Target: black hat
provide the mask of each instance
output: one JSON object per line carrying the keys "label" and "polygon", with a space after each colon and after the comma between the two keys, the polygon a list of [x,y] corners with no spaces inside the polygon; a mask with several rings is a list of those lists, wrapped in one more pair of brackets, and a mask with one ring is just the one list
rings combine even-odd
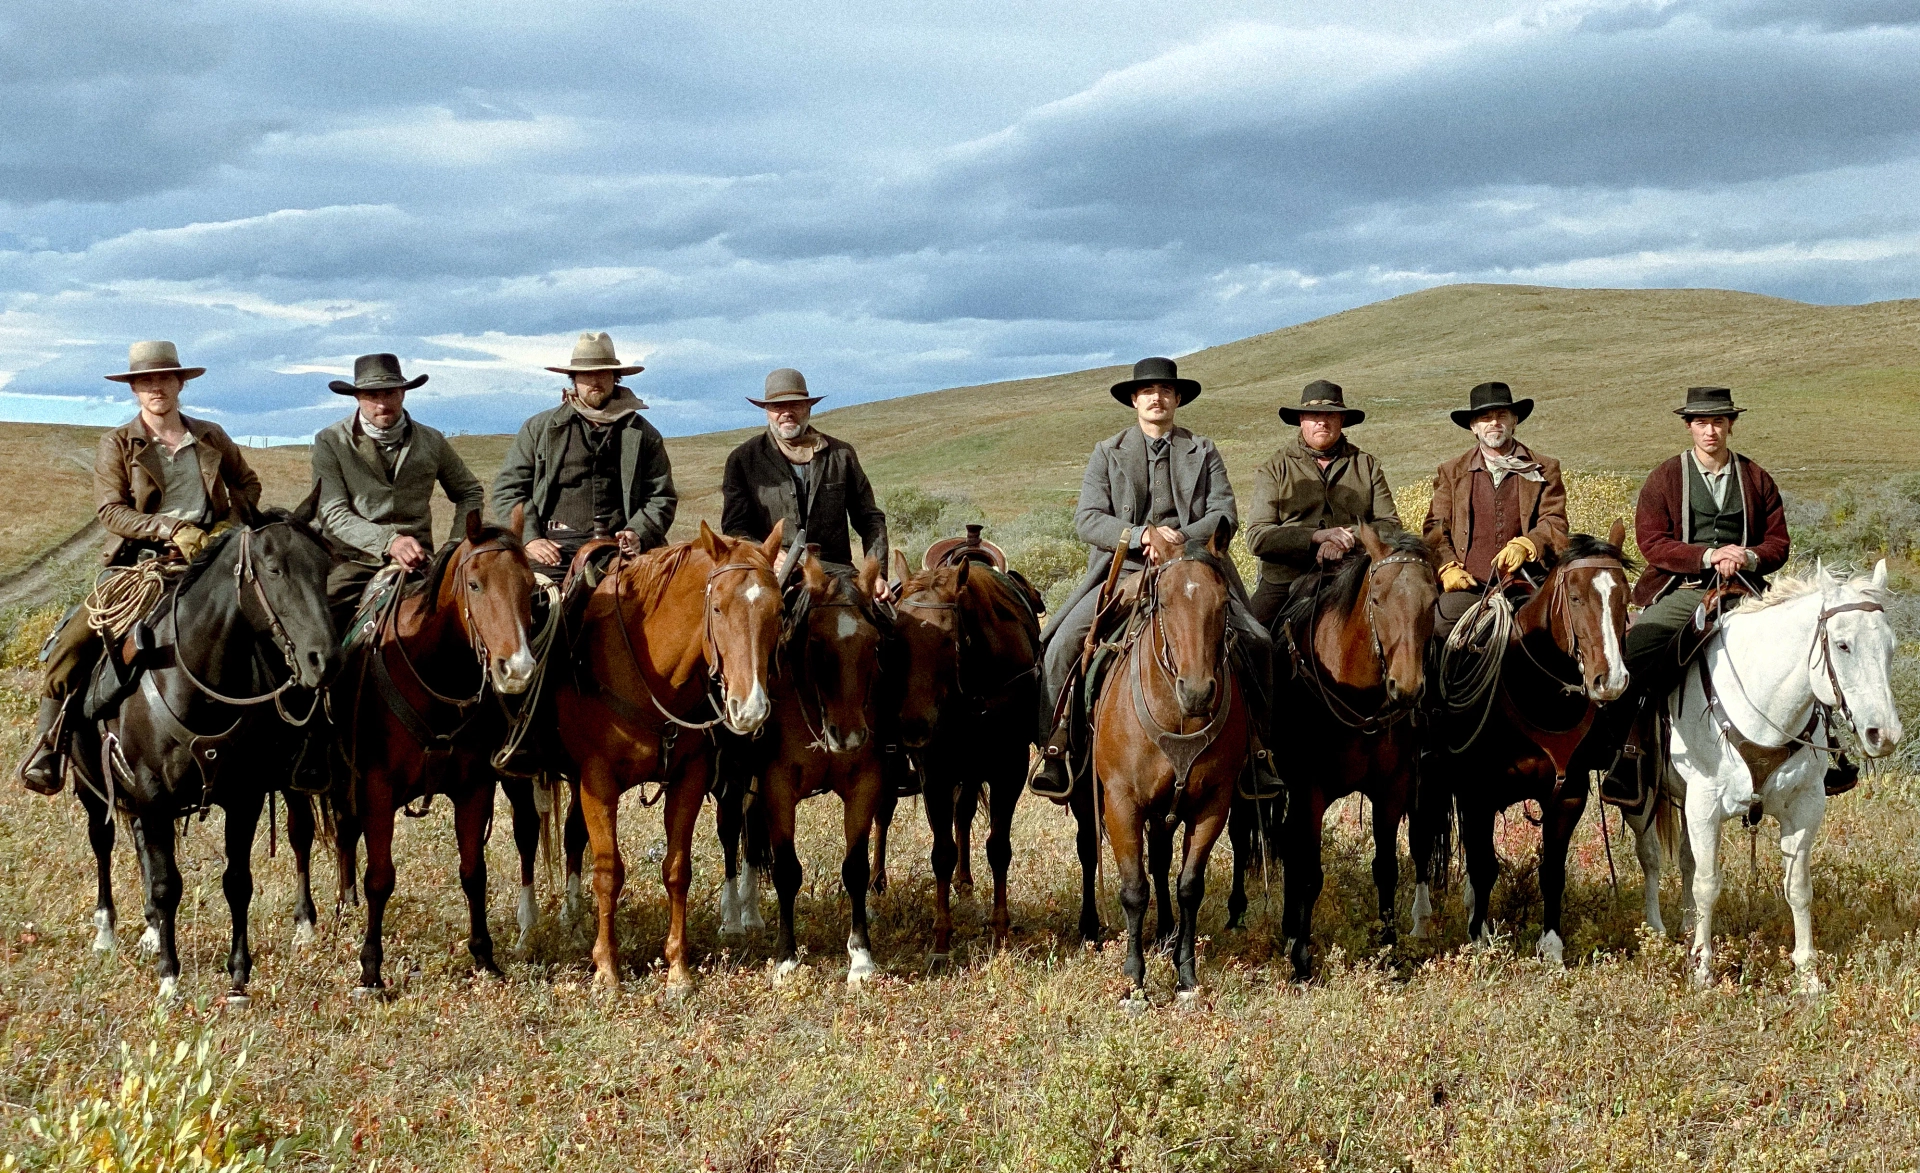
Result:
{"label": "black hat", "polygon": [[1297,425],[1303,413],[1338,412],[1343,416],[1343,426],[1352,426],[1361,423],[1366,416],[1363,410],[1345,406],[1343,389],[1338,385],[1326,380],[1315,380],[1303,389],[1300,406],[1296,408],[1283,406],[1278,409],[1279,416],[1286,424]]}
{"label": "black hat", "polygon": [[1730,389],[1722,387],[1689,387],[1684,405],[1674,411],[1684,417],[1705,416],[1736,416],[1747,409],[1734,406]]}
{"label": "black hat", "polygon": [[355,395],[364,391],[410,390],[427,382],[429,377],[423,374],[411,380],[406,379],[401,372],[398,358],[389,352],[358,356],[355,363],[353,383],[337,380],[329,383],[330,390],[340,394]]}
{"label": "black hat", "polygon": [[1464,428],[1470,428],[1473,421],[1481,415],[1494,409],[1505,408],[1512,411],[1516,417],[1516,423],[1526,420],[1533,410],[1533,399],[1514,400],[1510,386],[1503,382],[1493,381],[1478,384],[1471,390],[1469,407],[1450,411],[1453,422]]}
{"label": "black hat", "polygon": [[1172,384],[1178,392],[1180,406],[1186,405],[1201,394],[1201,384],[1195,380],[1179,378],[1175,361],[1162,357],[1150,357],[1138,361],[1133,368],[1133,378],[1114,384],[1111,389],[1113,397],[1124,405],[1132,406],[1134,393],[1143,386],[1159,383]]}

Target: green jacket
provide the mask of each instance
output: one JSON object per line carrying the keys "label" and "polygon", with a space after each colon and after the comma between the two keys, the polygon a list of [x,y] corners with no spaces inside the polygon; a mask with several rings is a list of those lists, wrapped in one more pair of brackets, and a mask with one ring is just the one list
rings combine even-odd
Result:
{"label": "green jacket", "polygon": [[1250,552],[1261,560],[1261,582],[1285,585],[1313,568],[1315,552],[1311,536],[1316,529],[1367,523],[1390,533],[1403,527],[1379,460],[1342,438],[1334,450],[1334,458],[1323,474],[1311,452],[1297,434],[1255,471],[1246,519],[1246,539]]}
{"label": "green jacket", "polygon": [[454,506],[455,521],[484,507],[484,488],[439,431],[407,416],[410,432],[390,480],[373,443],[357,426],[358,412],[320,431],[312,447],[312,470],[321,487],[319,508],[322,525],[336,555],[358,561],[381,562],[394,536],[405,534],[432,548],[431,497],[437,482]]}
{"label": "green jacket", "polygon": [[[493,486],[492,505],[495,518],[505,522],[516,504],[525,504],[528,536],[543,534],[560,495],[556,478],[565,450],[567,428],[577,413],[568,403],[530,417],[517,433]],[[665,544],[677,510],[677,497],[664,440],[658,430],[635,411],[606,426],[618,428],[621,489],[628,527],[637,534],[642,550]]]}

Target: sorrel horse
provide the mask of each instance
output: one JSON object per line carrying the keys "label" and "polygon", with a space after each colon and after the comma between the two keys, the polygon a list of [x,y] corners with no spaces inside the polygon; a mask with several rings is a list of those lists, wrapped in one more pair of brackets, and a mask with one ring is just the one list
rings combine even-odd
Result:
{"label": "sorrel horse", "polygon": [[1681,853],[1697,980],[1711,977],[1713,911],[1720,889],[1720,828],[1729,818],[1772,816],[1778,822],[1784,893],[1794,921],[1795,945],[1791,955],[1804,991],[1819,992],[1811,918],[1811,849],[1824,817],[1829,735],[1844,722],[1870,758],[1892,753],[1903,733],[1891,685],[1892,657],[1898,639],[1883,610],[1888,600],[1886,563],[1881,560],[1870,577],[1843,582],[1821,567],[1805,578],[1780,577],[1763,597],[1741,602],[1710,637],[1669,702],[1672,719],[1670,761],[1652,816],[1637,825],[1649,924],[1662,932],[1658,895],[1661,855],[1654,825],[1672,822],[1672,804],[1681,804],[1684,821]]}
{"label": "sorrel horse", "polygon": [[367,854],[363,885],[368,910],[357,992],[382,989],[384,915],[396,881],[392,847],[396,811],[443,794],[453,802],[460,882],[469,910],[469,951],[478,970],[498,974],[487,917],[486,839],[494,804],[496,777],[490,758],[504,738],[506,721],[495,694],[518,694],[530,683],[535,664],[529,644],[533,577],[521,540],[523,513],[517,506],[506,528],[482,524],[477,512],[467,514],[464,535],[442,545],[420,584],[394,598],[370,637],[355,647],[332,692],[331,703],[349,773],[344,789],[331,796],[343,877],[352,876],[358,840],[364,835]]}
{"label": "sorrel horse", "polygon": [[[1402,531],[1383,538],[1372,526],[1358,526],[1359,545],[1339,566],[1314,572],[1299,580],[1277,623],[1277,633],[1293,649],[1293,677],[1276,688],[1281,744],[1292,748],[1293,764],[1287,769],[1288,805],[1282,838],[1286,862],[1283,928],[1297,981],[1310,977],[1312,917],[1323,885],[1322,836],[1326,809],[1337,799],[1358,791],[1372,801],[1373,866],[1384,945],[1395,943],[1399,824],[1414,808],[1418,783],[1418,744],[1411,720],[1424,688],[1426,647],[1432,635],[1439,585],[1429,551],[1417,536]],[[1414,864],[1424,879],[1429,861],[1416,849]]]}
{"label": "sorrel horse", "polygon": [[951,890],[962,843],[970,844],[970,829],[983,784],[988,789],[989,823],[986,854],[995,879],[990,925],[994,947],[1004,946],[1009,934],[1007,871],[1012,858],[1011,821],[1025,784],[1038,686],[1040,596],[1019,576],[968,560],[909,575],[904,555],[895,552],[897,626],[907,670],[898,712],[900,742],[918,763],[924,780],[923,800],[933,840],[931,861],[936,883],[934,960],[944,959],[950,953],[952,932]]}
{"label": "sorrel horse", "polygon": [[[1446,744],[1429,760],[1438,776],[1427,780],[1438,805],[1451,793],[1458,811],[1469,882],[1461,897],[1470,909],[1469,937],[1478,940],[1486,930],[1490,893],[1499,871],[1493,831],[1497,811],[1530,800],[1541,808],[1540,881],[1545,911],[1536,954],[1557,965],[1563,958],[1562,910],[1569,845],[1588,802],[1592,750],[1581,748],[1601,705],[1622,696],[1629,679],[1623,652],[1627,622],[1628,569],[1622,550],[1624,526],[1616,520],[1606,541],[1581,533],[1547,550],[1548,573],[1530,599],[1513,611],[1505,639],[1499,637],[1504,621],[1491,624],[1489,640],[1498,654],[1498,678],[1485,681],[1483,698],[1449,698],[1449,706],[1463,710],[1438,723],[1435,733]],[[1427,877],[1422,875],[1414,893],[1413,936],[1426,937],[1431,907]],[[1498,620],[1508,605],[1504,597],[1481,604]],[[1462,629],[1474,623],[1478,613],[1471,611],[1460,622]]]}
{"label": "sorrel horse", "polygon": [[[81,786],[101,885],[96,922],[110,946],[113,921],[110,873],[114,810],[127,814],[145,885],[148,931],[145,940],[157,954],[161,996],[172,996],[180,973],[175,930],[182,883],[176,861],[174,820],[223,807],[226,869],[222,883],[233,923],[227,969],[232,982],[228,1003],[245,1004],[252,963],[247,922],[253,890],[250,853],[263,804],[291,773],[293,738],[282,723],[303,724],[316,713],[320,690],[338,658],[324,590],[329,558],[312,526],[318,489],[293,511],[271,510],[224,535],[189,567],[148,626],[154,645],[140,652],[141,682],[113,714],[85,731],[100,765]],[[311,895],[303,891],[301,904],[311,919]]]}
{"label": "sorrel horse", "polygon": [[[1145,1001],[1145,917],[1149,901],[1149,873],[1157,903],[1157,939],[1172,942],[1178,998],[1195,997],[1197,923],[1210,851],[1223,831],[1251,745],[1249,707],[1230,663],[1227,616],[1231,596],[1225,536],[1174,544],[1152,529],[1147,535],[1153,564],[1143,574],[1138,607],[1092,711],[1092,766],[1099,813],[1112,847],[1128,929],[1128,952],[1123,969],[1131,981],[1130,1001]],[[1168,880],[1175,827],[1185,822],[1177,922]],[[1093,879],[1083,859],[1083,924],[1095,913],[1086,903]]]}
{"label": "sorrel horse", "polygon": [[780,634],[782,602],[773,567],[782,547],[782,522],[762,544],[715,535],[703,521],[697,538],[612,564],[587,605],[574,673],[559,687],[558,708],[561,743],[579,768],[577,800],[594,854],[597,930],[593,953],[597,983],[614,987],[620,979],[613,916],[626,873],[617,838],[617,803],[622,792],[636,786],[654,787],[642,803],[664,800],[667,847],[661,871],[671,906],[666,948],[668,990],[682,992],[693,984],[685,926],[693,831],[707,787],[712,750],[706,731],[719,723],[742,736],[756,733],[773,711],[767,687],[769,662]]}

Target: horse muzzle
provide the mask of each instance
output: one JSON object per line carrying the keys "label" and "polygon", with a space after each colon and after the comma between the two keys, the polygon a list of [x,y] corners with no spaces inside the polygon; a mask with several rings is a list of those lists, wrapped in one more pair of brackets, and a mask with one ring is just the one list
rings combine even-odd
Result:
{"label": "horse muzzle", "polygon": [[294,674],[301,688],[317,690],[332,677],[340,658],[337,648],[308,649],[295,656]]}
{"label": "horse muzzle", "polygon": [[536,665],[535,658],[524,646],[507,659],[496,659],[491,667],[494,687],[503,694],[516,695],[525,692],[532,682]]}
{"label": "horse muzzle", "polygon": [[1190,683],[1187,677],[1177,677],[1174,684],[1174,693],[1185,717],[1197,719],[1211,717],[1214,705],[1214,699],[1219,692],[1216,678],[1207,678],[1203,686]]}
{"label": "horse muzzle", "polygon": [[822,727],[822,741],[831,753],[848,754],[857,752],[867,744],[872,736],[865,725],[844,730],[829,721]]}
{"label": "horse muzzle", "polygon": [[1896,716],[1893,726],[1889,728],[1870,726],[1859,731],[1862,750],[1869,758],[1880,758],[1893,751],[1903,734],[1903,730]]}
{"label": "horse muzzle", "polygon": [[730,731],[747,737],[757,732],[771,714],[771,704],[763,684],[756,680],[753,689],[745,699],[737,699],[730,695],[726,697],[724,722]]}

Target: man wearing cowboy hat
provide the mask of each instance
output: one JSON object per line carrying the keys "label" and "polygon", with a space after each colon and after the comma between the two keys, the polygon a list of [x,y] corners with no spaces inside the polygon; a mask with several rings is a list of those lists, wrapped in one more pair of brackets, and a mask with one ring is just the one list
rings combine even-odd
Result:
{"label": "man wearing cowboy hat", "polygon": [[[1143,569],[1154,557],[1145,535],[1153,528],[1169,541],[1206,540],[1218,533],[1230,537],[1237,524],[1237,511],[1225,464],[1212,441],[1175,425],[1175,410],[1199,397],[1201,384],[1179,376],[1174,360],[1152,356],[1135,364],[1131,378],[1112,385],[1110,394],[1137,415],[1134,425],[1096,445],[1084,475],[1075,515],[1076,533],[1091,547],[1086,575],[1062,606],[1052,613],[1042,634],[1043,658],[1037,735],[1043,752],[1029,784],[1034,793],[1064,804],[1074,786],[1067,754],[1080,740],[1073,705],[1060,702],[1075,671],[1115,557],[1134,570]],[[1227,622],[1239,633],[1242,678],[1251,677],[1250,707],[1263,710],[1270,686],[1271,639],[1248,611],[1244,589],[1230,561],[1226,565],[1230,593]],[[1277,793],[1278,779],[1270,779],[1266,754],[1258,754],[1261,787]],[[1255,728],[1263,728],[1266,714],[1254,713]]]}
{"label": "man wearing cowboy hat", "polygon": [[[728,456],[723,479],[723,532],[763,542],[782,518],[789,537],[804,529],[809,543],[818,543],[822,561],[848,570],[854,566],[848,527],[860,535],[865,556],[876,558],[884,567],[888,556],[887,522],[852,446],[811,427],[810,410],[822,398],[810,396],[802,373],[785,367],[767,375],[764,399],[747,399],[766,413],[767,430],[736,447]],[[876,584],[876,592],[885,592],[884,574]]]}
{"label": "man wearing cowboy hat", "polygon": [[1257,469],[1246,533],[1247,548],[1262,562],[1260,582],[1251,603],[1254,616],[1264,625],[1273,622],[1294,581],[1321,563],[1336,562],[1356,545],[1355,527],[1364,522],[1389,533],[1403,527],[1379,460],[1354,446],[1343,433],[1364,420],[1365,412],[1345,405],[1342,387],[1324,379],[1306,385],[1298,408],[1280,407],[1277,413],[1286,424],[1298,426],[1298,433]]}
{"label": "man wearing cowboy hat", "polygon": [[[203,374],[206,368],[182,366],[172,341],[143,341],[130,346],[128,370],[105,378],[130,385],[139,409],[136,418],[100,437],[94,471],[99,521],[110,536],[102,557],[109,566],[126,566],[142,558],[175,553],[190,560],[206,548],[212,532],[249,519],[260,498],[261,484],[240,450],[217,424],[182,415],[178,404],[185,382]],[[75,607],[63,619],[42,655],[46,668],[33,748],[18,772],[27,788],[50,795],[61,789],[62,713],[84,690],[103,643]]]}
{"label": "man wearing cowboy hat", "polygon": [[426,566],[432,541],[431,495],[437,482],[454,506],[454,533],[462,532],[465,515],[483,509],[484,489],[440,431],[414,420],[404,409],[405,392],[426,383],[428,375],[405,378],[395,355],[381,352],[356,358],[353,382],[331,381],[330,390],[356,398],[356,412],[316,434],[312,450],[312,470],[322,489],[318,509],[335,560],[328,581],[329,600],[342,631],[350,620],[368,581],[389,560],[410,572]]}
{"label": "man wearing cowboy hat", "polygon": [[647,406],[620,379],[643,371],[642,365],[620,363],[608,333],[580,333],[568,365],[546,369],[570,377],[562,403],[529,419],[518,432],[493,487],[494,515],[507,518],[515,505],[524,505],[528,557],[537,566],[567,568],[582,545],[598,532],[617,538],[621,552],[632,556],[664,544],[678,506],[668,455],[661,433],[639,414]]}
{"label": "man wearing cowboy hat", "polygon": [[1505,382],[1484,382],[1471,389],[1469,406],[1451,411],[1454,423],[1473,432],[1477,442],[1468,452],[1439,466],[1422,535],[1440,562],[1439,576],[1444,593],[1439,601],[1435,635],[1443,640],[1494,579],[1539,561],[1543,551],[1567,538],[1566,499],[1559,464],[1553,458],[1537,455],[1514,437],[1517,426],[1531,415],[1533,400],[1515,398]]}

